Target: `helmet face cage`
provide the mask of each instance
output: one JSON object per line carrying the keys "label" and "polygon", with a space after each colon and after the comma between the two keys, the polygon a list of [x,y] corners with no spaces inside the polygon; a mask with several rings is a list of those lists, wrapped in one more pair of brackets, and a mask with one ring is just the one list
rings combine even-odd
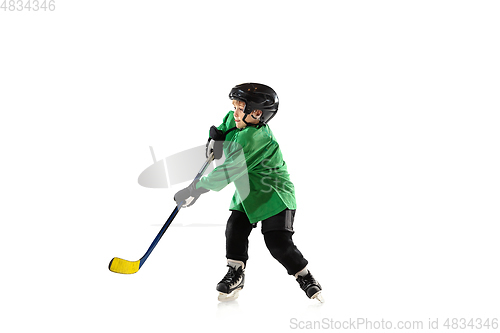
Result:
{"label": "helmet face cage", "polygon": [[279,103],[278,97],[275,91],[271,88],[265,85],[256,83],[245,83],[233,87],[229,95],[230,100],[238,100],[245,103],[244,113],[249,114],[255,110],[261,110],[262,114],[260,122],[265,125],[274,117],[277,112]]}

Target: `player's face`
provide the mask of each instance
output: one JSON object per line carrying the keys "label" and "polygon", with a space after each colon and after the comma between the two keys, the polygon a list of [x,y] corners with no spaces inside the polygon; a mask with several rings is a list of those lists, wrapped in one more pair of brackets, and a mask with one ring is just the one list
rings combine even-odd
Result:
{"label": "player's face", "polygon": [[[246,113],[244,113],[245,103],[239,101],[233,100],[234,111],[234,115],[236,126],[238,129],[242,129],[246,127],[246,123],[242,121]],[[252,114],[247,116],[245,120],[247,122],[251,124],[258,124],[261,112],[258,110],[252,112]],[[256,117],[256,119],[251,116],[252,115]]]}
{"label": "player's face", "polygon": [[233,100],[234,111],[234,115],[236,126],[239,130],[247,126],[246,125],[242,120],[245,114],[244,113],[244,109],[245,105],[244,103]]}

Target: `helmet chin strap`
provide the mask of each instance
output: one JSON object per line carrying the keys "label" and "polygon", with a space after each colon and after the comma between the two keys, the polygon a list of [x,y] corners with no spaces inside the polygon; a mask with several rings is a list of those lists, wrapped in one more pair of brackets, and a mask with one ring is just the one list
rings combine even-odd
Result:
{"label": "helmet chin strap", "polygon": [[246,117],[249,115],[245,113],[244,118],[243,116],[242,120],[247,126],[252,125],[250,124],[247,122],[246,121]]}
{"label": "helmet chin strap", "polygon": [[[243,116],[242,121],[248,126],[255,126],[256,124],[249,123],[246,121],[246,117],[249,115],[245,113],[244,118]],[[250,114],[250,115],[253,119],[257,120],[258,118],[257,119],[254,115]]]}

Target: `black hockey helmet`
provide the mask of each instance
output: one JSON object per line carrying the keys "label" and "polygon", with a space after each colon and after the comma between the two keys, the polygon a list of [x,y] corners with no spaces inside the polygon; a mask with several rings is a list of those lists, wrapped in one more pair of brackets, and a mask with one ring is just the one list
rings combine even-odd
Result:
{"label": "black hockey helmet", "polygon": [[279,102],[276,92],[268,86],[257,83],[246,83],[237,85],[230,90],[229,97],[230,99],[245,102],[244,114],[249,114],[255,110],[261,110],[263,114],[260,119],[261,124],[266,124],[277,114]]}

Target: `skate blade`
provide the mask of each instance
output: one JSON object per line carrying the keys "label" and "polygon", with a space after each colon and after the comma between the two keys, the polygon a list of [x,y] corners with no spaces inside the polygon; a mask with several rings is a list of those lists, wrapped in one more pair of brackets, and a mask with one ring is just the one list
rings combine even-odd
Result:
{"label": "skate blade", "polygon": [[324,303],[324,299],[321,293],[321,291],[320,291],[316,293],[310,298],[313,299],[317,299],[320,303]]}
{"label": "skate blade", "polygon": [[242,288],[238,289],[237,289],[232,292],[228,294],[224,293],[219,293],[218,300],[221,302],[227,302],[236,300],[239,296],[239,292],[241,289]]}

